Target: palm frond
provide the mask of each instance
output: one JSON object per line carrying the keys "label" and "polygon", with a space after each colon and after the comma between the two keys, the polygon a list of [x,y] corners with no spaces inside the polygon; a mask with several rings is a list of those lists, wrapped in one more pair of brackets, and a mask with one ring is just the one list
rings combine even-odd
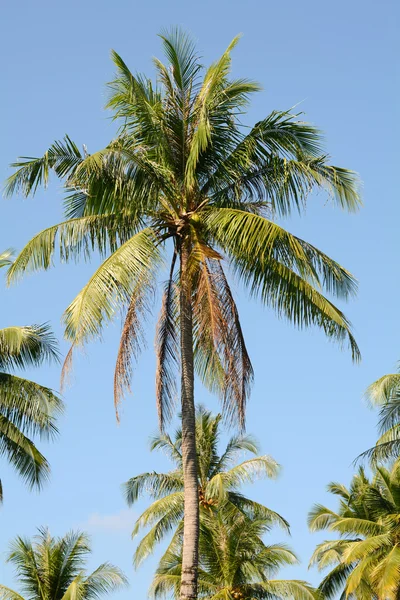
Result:
{"label": "palm frond", "polygon": [[138,223],[134,218],[107,214],[105,215],[84,216],[68,220],[44,230],[32,238],[16,258],[8,272],[7,279],[9,284],[14,283],[28,273],[49,269],[52,265],[57,246],[59,258],[61,262],[77,261],[81,256],[88,259],[93,251],[98,251],[103,257],[109,252],[114,252],[120,244],[124,243],[137,232]]}
{"label": "palm frond", "polygon": [[59,362],[59,354],[57,345],[57,341],[48,323],[43,324],[19,327],[11,327],[0,329],[0,369],[9,369],[20,368],[24,369],[33,366],[40,366],[43,362],[54,360]]}
{"label": "palm frond", "polygon": [[34,435],[38,434],[43,437],[53,436],[58,433],[55,423],[56,418],[63,410],[63,403],[60,399],[52,390],[34,382],[12,375],[4,373],[0,373],[0,413],[8,419],[26,435]]}
{"label": "palm frond", "polygon": [[13,263],[14,255],[15,254],[14,250],[10,248],[0,253],[0,268],[9,266]]}
{"label": "palm frond", "polygon": [[28,157],[22,157],[10,166],[17,169],[8,179],[6,183],[5,192],[6,196],[10,196],[16,193],[21,193],[26,197],[36,192],[38,187],[42,185],[45,187],[48,185],[50,169],[54,170],[56,175],[61,178],[70,176],[83,160],[83,156],[74,142],[66,135],[62,141],[55,141],[49,148],[42,157],[38,158]]}
{"label": "palm frond", "polygon": [[176,376],[178,367],[179,351],[179,339],[177,329],[178,313],[178,302],[176,286],[174,279],[174,273],[176,258],[176,253],[175,251],[171,263],[169,278],[165,285],[161,309],[157,325],[156,340],[156,356],[157,360],[156,377],[156,400],[159,424],[160,430],[163,431],[165,424],[171,419],[176,400],[177,391],[176,386]]}
{"label": "palm frond", "polygon": [[145,229],[135,235],[106,259],[79,294],[66,310],[64,316],[66,338],[75,344],[79,345],[94,338],[101,332],[104,322],[109,321],[114,317],[117,311],[127,305],[132,296],[145,286],[151,286],[154,270],[159,266],[161,256],[151,229]]}
{"label": "palm frond", "polygon": [[153,472],[140,474],[128,480],[123,486],[125,499],[129,506],[135,503],[141,495],[146,494],[155,499],[161,498],[170,493],[183,490],[183,478],[181,472],[171,472],[166,474]]}
{"label": "palm frond", "polygon": [[49,476],[50,470],[49,465],[45,457],[41,454],[32,441],[21,432],[9,419],[0,414],[0,455],[6,456],[11,465],[28,485],[40,489]]}

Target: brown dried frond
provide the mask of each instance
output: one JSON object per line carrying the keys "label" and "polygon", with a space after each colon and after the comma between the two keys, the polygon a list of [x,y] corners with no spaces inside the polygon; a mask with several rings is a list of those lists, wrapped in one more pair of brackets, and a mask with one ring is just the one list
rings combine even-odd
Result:
{"label": "brown dried frond", "polygon": [[73,354],[74,346],[73,344],[67,354],[62,367],[60,379],[60,384],[61,392],[65,391],[65,387],[70,383],[70,377],[72,369]]}
{"label": "brown dried frond", "polygon": [[114,375],[114,403],[117,422],[119,422],[119,406],[126,393],[131,393],[131,381],[133,369],[133,362],[137,359],[145,341],[142,323],[148,310],[147,298],[150,290],[147,282],[142,282],[142,285],[138,284],[137,288],[131,298],[126,314],[123,326],[118,350]]}
{"label": "brown dried frond", "polygon": [[245,407],[253,377],[253,370],[247,351],[236,305],[220,261],[203,256],[203,260],[199,264],[199,270],[193,304],[195,328],[196,352],[198,356],[197,364],[202,370],[203,378],[212,390],[218,392],[222,400],[224,413],[230,422],[238,419],[240,427],[244,429]]}

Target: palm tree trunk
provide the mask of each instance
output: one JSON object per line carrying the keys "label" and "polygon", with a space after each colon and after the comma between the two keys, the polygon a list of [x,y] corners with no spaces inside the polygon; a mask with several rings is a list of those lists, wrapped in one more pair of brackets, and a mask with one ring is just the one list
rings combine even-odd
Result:
{"label": "palm tree trunk", "polygon": [[189,252],[188,242],[184,240],[180,252],[180,280],[181,284],[180,297],[181,368],[181,398],[182,420],[182,455],[184,482],[184,524],[181,587],[180,600],[193,600],[197,598],[198,543],[199,539],[199,512],[198,489],[197,461],[195,431],[194,376],[193,337],[193,326],[192,307],[190,295],[190,281],[188,280],[187,267]]}

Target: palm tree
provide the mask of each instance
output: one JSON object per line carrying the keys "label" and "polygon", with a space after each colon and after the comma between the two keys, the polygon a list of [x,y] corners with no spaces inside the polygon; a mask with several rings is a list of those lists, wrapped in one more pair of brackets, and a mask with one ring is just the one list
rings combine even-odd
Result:
{"label": "palm tree", "polygon": [[14,565],[21,589],[21,594],[0,584],[0,600],[7,600],[66,600],[94,600],[119,588],[127,583],[125,576],[118,568],[108,563],[103,563],[94,571],[90,574],[86,573],[85,568],[87,558],[91,551],[89,540],[83,533],[72,532],[62,537],[51,537],[47,529],[40,529],[33,541],[19,537],[12,543],[7,559],[10,563]]}
{"label": "palm tree", "polygon": [[366,392],[366,397],[371,405],[379,407],[379,426],[380,436],[375,446],[362,453],[359,458],[369,458],[372,465],[392,459],[397,459],[400,455],[400,373],[391,373],[382,377],[370,385]]}
{"label": "palm tree", "polygon": [[64,375],[71,365],[73,349],[99,337],[104,326],[123,310],[125,317],[117,358],[114,385],[116,406],[130,386],[133,360],[137,358],[143,339],[143,320],[151,306],[156,280],[167,255],[169,262],[156,338],[157,350],[156,398],[161,429],[173,413],[176,395],[174,387],[179,369],[181,380],[182,454],[185,488],[185,521],[182,599],[195,598],[199,518],[195,434],[194,370],[207,387],[221,396],[224,414],[244,426],[245,408],[253,375],[236,306],[223,266],[228,262],[249,291],[299,328],[317,325],[332,339],[349,343],[355,360],[360,354],[347,319],[322,292],[346,299],[355,292],[355,282],[350,273],[314,246],[282,229],[273,219],[302,209],[311,189],[326,188],[341,207],[354,211],[360,203],[356,173],[329,164],[318,130],[290,112],[274,111],[250,129],[241,124],[251,94],[261,89],[257,83],[230,77],[231,53],[239,38],[235,38],[221,57],[204,72],[192,41],[178,29],[161,36],[168,66],[155,59],[157,84],[143,75],[134,76],[117,53],[111,53],[117,69],[108,106],[121,124],[118,134],[106,148],[90,155],[84,146],[83,151],[68,137],[51,145],[41,158],[24,158],[12,165],[18,169],[8,180],[7,193],[21,192],[26,196],[47,185],[51,169],[65,184],[65,221],[38,233],[19,254],[8,275],[11,283],[27,272],[50,268],[56,250],[64,262],[87,256],[96,251],[107,257],[64,313],[65,335],[72,345],[64,366]]}
{"label": "palm tree", "polygon": [[[200,554],[198,581],[199,597],[209,600],[249,600],[274,599],[315,600],[316,593],[306,582],[295,580],[282,580],[272,579],[281,567],[298,563],[294,553],[286,546],[282,544],[265,545],[262,538],[269,529],[270,521],[261,516],[250,519],[244,515],[238,516],[237,511],[230,513],[229,507],[215,513],[210,513],[201,520]],[[155,598],[172,595],[178,599],[182,564],[182,533],[177,533],[161,560],[155,575],[151,591]]]}
{"label": "palm tree", "polygon": [[339,510],[335,512],[321,505],[316,505],[310,513],[309,524],[312,531],[327,529],[339,534],[339,539],[324,542],[318,545],[311,560],[311,564],[315,564],[321,569],[330,568],[329,572],[320,585],[320,590],[326,598],[336,598],[338,593],[342,593],[342,597],[350,597],[359,600],[397,600],[400,593],[400,461],[396,461],[390,470],[381,466],[377,467],[373,479],[369,481],[362,468],[353,479],[349,489],[340,484],[332,483],[327,489],[340,497]]}
{"label": "palm tree", "polygon": [[[218,448],[221,420],[221,415],[214,416],[200,405],[196,412],[196,439],[198,474],[198,499],[200,507],[200,518],[211,511],[219,510],[220,506],[233,508],[250,519],[261,517],[272,524],[276,523],[288,531],[288,522],[275,512],[241,494],[240,487],[256,478],[275,477],[279,468],[276,462],[268,455],[260,456],[257,442],[249,435],[234,436],[230,438],[224,451],[219,453]],[[130,479],[123,487],[127,502],[131,506],[143,493],[149,496],[155,501],[137,519],[132,536],[136,536],[142,529],[150,527],[150,531],[140,541],[134,555],[134,563],[137,567],[171,531],[183,528],[184,496],[184,485],[182,463],[182,431],[177,430],[174,441],[166,434],[156,436],[151,443],[151,450],[155,449],[164,451],[174,464],[173,470],[167,473],[143,473]],[[237,458],[244,453],[249,453],[255,456],[237,464]]]}
{"label": "palm tree", "polygon": [[[12,373],[15,368],[22,369],[34,366],[39,366],[46,360],[58,359],[57,344],[48,324],[20,327],[9,327],[0,329],[0,453],[5,456],[21,477],[31,486],[40,487],[49,475],[49,464],[37,448],[31,438],[37,435],[43,438],[54,436],[57,432],[55,424],[56,416],[62,409],[63,403],[52,390],[34,382],[17,376]],[[11,251],[0,254],[0,267],[11,265]],[[3,501],[3,491],[0,479],[0,501]]]}

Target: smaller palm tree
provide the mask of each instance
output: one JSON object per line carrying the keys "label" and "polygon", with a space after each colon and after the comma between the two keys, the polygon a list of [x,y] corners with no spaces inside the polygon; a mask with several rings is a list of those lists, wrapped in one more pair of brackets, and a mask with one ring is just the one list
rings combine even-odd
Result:
{"label": "smaller palm tree", "polygon": [[[200,518],[223,504],[250,518],[260,517],[272,524],[277,524],[288,530],[288,522],[277,513],[241,494],[240,487],[244,484],[252,482],[255,478],[276,477],[279,467],[275,460],[268,455],[260,456],[257,441],[249,435],[232,436],[222,454],[218,450],[221,422],[221,415],[214,416],[200,405],[196,411],[196,439],[198,470],[198,493],[200,509]],[[174,469],[167,473],[144,473],[130,479],[124,486],[126,499],[130,507],[144,492],[154,500],[150,507],[143,512],[136,522],[133,532],[133,537],[145,528],[150,527],[150,531],[141,539],[134,556],[134,563],[137,567],[154,549],[161,540],[174,529],[179,529],[182,525],[184,506],[184,488],[181,447],[183,434],[179,428],[173,441],[168,434],[157,435],[152,441],[151,449],[164,450],[174,464]],[[246,453],[252,454],[252,457],[237,464],[238,457]]]}
{"label": "smaller palm tree", "polygon": [[[39,366],[46,360],[58,360],[57,342],[47,324],[18,327],[14,326],[0,329],[0,454],[6,457],[9,462],[30,486],[40,487],[49,474],[49,463],[37,448],[31,438],[37,436],[44,438],[53,436],[58,432],[55,423],[57,415],[63,409],[63,404],[59,397],[50,389],[27,379],[16,376],[13,370]],[[0,254],[0,267],[5,267],[12,263],[12,252],[8,250]],[[4,498],[0,479],[0,502]]]}
{"label": "smaller palm tree", "polygon": [[324,542],[318,545],[311,560],[311,564],[316,564],[320,570],[330,568],[329,572],[320,585],[320,590],[326,598],[336,598],[338,593],[359,600],[397,600],[400,596],[400,459],[389,470],[381,466],[377,467],[373,479],[369,480],[362,468],[353,479],[349,489],[338,483],[329,484],[328,490],[340,497],[339,511],[335,512],[321,505],[316,505],[312,510],[309,517],[310,528],[314,531],[326,529],[340,534],[338,539]]}
{"label": "smaller palm tree", "polygon": [[34,539],[33,543],[28,539],[17,537],[11,546],[7,560],[15,566],[17,577],[20,583],[21,594],[0,584],[0,600],[69,600],[87,600],[96,599],[113,591],[126,584],[127,580],[121,571],[116,567],[108,563],[101,564],[92,574],[87,574],[85,570],[86,560],[91,551],[89,540],[85,534],[78,532],[72,532],[62,537],[51,537],[47,529],[39,529],[38,535]]}
{"label": "smaller palm tree", "polygon": [[[272,579],[280,568],[297,563],[297,557],[288,547],[282,544],[265,545],[262,538],[269,529],[270,521],[262,517],[250,519],[244,515],[239,515],[228,506],[221,510],[203,515],[201,521],[200,534],[198,586],[199,592],[198,597],[210,600],[252,600],[273,599],[316,600],[316,591],[304,581]],[[182,557],[182,532],[177,532],[161,560],[155,576],[150,594],[156,598],[172,595],[179,598]]]}

